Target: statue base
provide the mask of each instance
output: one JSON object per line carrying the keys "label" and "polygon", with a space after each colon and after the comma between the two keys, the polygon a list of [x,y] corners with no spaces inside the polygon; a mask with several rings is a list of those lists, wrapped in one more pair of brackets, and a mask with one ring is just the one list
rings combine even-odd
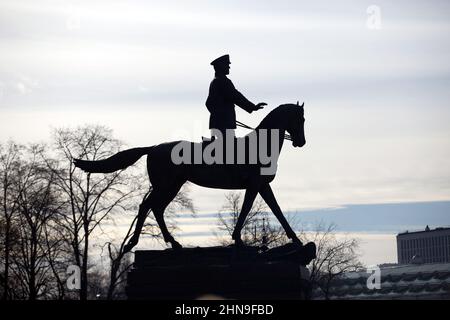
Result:
{"label": "statue base", "polygon": [[189,299],[200,299],[213,296],[217,298],[234,299],[308,299],[310,295],[309,270],[305,267],[315,256],[315,246],[311,243],[299,248],[292,244],[275,248],[262,253],[258,247],[219,247],[193,248],[136,251],[133,268],[128,274],[126,292],[129,299],[134,300],[151,299],[166,300]]}

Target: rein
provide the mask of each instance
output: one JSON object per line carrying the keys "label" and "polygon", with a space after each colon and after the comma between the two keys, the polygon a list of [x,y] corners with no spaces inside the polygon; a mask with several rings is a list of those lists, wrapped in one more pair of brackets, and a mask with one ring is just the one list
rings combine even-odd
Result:
{"label": "rein", "polygon": [[[241,122],[236,120],[236,125],[243,128],[251,130],[255,130],[255,128],[253,128]],[[287,140],[292,141],[292,139],[290,135],[289,134],[285,134],[284,139]]]}

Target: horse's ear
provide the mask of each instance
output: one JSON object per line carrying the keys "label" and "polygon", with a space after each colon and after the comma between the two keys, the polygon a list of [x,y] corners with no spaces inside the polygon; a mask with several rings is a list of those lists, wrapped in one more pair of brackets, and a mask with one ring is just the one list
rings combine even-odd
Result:
{"label": "horse's ear", "polygon": [[299,101],[297,101],[297,106],[301,107],[304,107],[304,101],[301,106],[299,105]]}

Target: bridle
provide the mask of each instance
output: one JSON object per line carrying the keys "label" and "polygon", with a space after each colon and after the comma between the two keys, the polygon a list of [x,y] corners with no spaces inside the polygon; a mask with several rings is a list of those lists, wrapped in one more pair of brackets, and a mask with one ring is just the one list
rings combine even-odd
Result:
{"label": "bridle", "polygon": [[[236,120],[236,124],[237,126],[251,130],[255,130],[255,128],[253,128],[241,122]],[[285,133],[284,139],[286,140],[293,141],[291,135]],[[297,101],[297,106],[301,106],[299,104],[299,101]],[[304,107],[304,103],[302,103],[301,107]]]}
{"label": "bridle", "polygon": [[[255,128],[253,128],[241,122],[236,120],[236,125],[243,128],[251,130],[255,130]],[[286,140],[293,141],[291,136],[289,134],[285,133],[284,139]]]}

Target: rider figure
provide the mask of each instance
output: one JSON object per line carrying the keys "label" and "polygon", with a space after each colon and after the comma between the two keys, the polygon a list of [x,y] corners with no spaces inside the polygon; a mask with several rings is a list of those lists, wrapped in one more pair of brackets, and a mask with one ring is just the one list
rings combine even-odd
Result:
{"label": "rider figure", "polygon": [[[238,91],[234,86],[231,80],[227,76],[229,73],[231,63],[229,55],[227,54],[216,59],[210,63],[214,67],[215,73],[215,77],[210,84],[208,97],[206,101],[206,106],[210,113],[209,128],[219,130],[222,134],[223,138],[225,138],[225,134],[227,129],[231,130],[233,137],[236,126],[235,104],[250,113],[263,108],[266,103],[261,103],[255,104],[251,102]],[[213,129],[211,135],[215,136]]]}

